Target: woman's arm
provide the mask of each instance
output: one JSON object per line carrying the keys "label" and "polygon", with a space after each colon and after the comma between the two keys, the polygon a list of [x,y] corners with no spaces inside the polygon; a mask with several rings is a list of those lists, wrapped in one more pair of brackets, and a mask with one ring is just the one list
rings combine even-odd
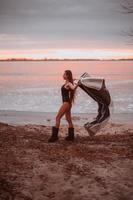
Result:
{"label": "woman's arm", "polygon": [[67,85],[70,89],[74,90],[78,87],[78,83],[74,83],[74,86],[70,81]]}

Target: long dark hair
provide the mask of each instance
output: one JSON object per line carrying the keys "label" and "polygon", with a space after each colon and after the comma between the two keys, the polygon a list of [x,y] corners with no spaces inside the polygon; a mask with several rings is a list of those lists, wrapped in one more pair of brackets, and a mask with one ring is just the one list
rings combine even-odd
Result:
{"label": "long dark hair", "polygon": [[[73,75],[71,71],[72,70],[65,70],[65,71],[68,81],[72,83],[73,84],[74,84]],[[74,103],[75,97],[75,92],[77,91],[70,89],[70,100],[73,104]]]}

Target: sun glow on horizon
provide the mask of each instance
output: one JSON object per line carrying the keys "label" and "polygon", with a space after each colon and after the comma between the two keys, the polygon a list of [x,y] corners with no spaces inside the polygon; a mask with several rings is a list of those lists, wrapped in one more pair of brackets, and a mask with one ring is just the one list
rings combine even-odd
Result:
{"label": "sun glow on horizon", "polygon": [[126,49],[30,49],[26,50],[0,50],[0,59],[20,58],[39,59],[45,59],[43,58],[52,59],[81,59],[122,59],[128,59],[133,58],[133,50],[129,49],[130,50]]}

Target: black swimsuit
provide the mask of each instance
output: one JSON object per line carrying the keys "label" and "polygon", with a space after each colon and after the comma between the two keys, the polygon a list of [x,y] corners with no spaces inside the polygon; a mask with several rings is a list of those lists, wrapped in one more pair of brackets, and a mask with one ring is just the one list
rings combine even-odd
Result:
{"label": "black swimsuit", "polygon": [[69,93],[70,90],[65,88],[64,85],[65,87],[65,83],[61,88],[62,100],[64,102],[70,102],[70,98]]}

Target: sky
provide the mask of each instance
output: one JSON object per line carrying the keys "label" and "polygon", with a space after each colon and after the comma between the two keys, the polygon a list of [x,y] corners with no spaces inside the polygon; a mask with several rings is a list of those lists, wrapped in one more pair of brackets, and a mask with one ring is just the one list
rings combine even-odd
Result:
{"label": "sky", "polygon": [[0,58],[47,58],[108,58],[129,58],[133,57],[133,45],[130,44],[130,39],[126,35],[133,25],[133,15],[123,14],[121,6],[122,0],[0,0]]}

